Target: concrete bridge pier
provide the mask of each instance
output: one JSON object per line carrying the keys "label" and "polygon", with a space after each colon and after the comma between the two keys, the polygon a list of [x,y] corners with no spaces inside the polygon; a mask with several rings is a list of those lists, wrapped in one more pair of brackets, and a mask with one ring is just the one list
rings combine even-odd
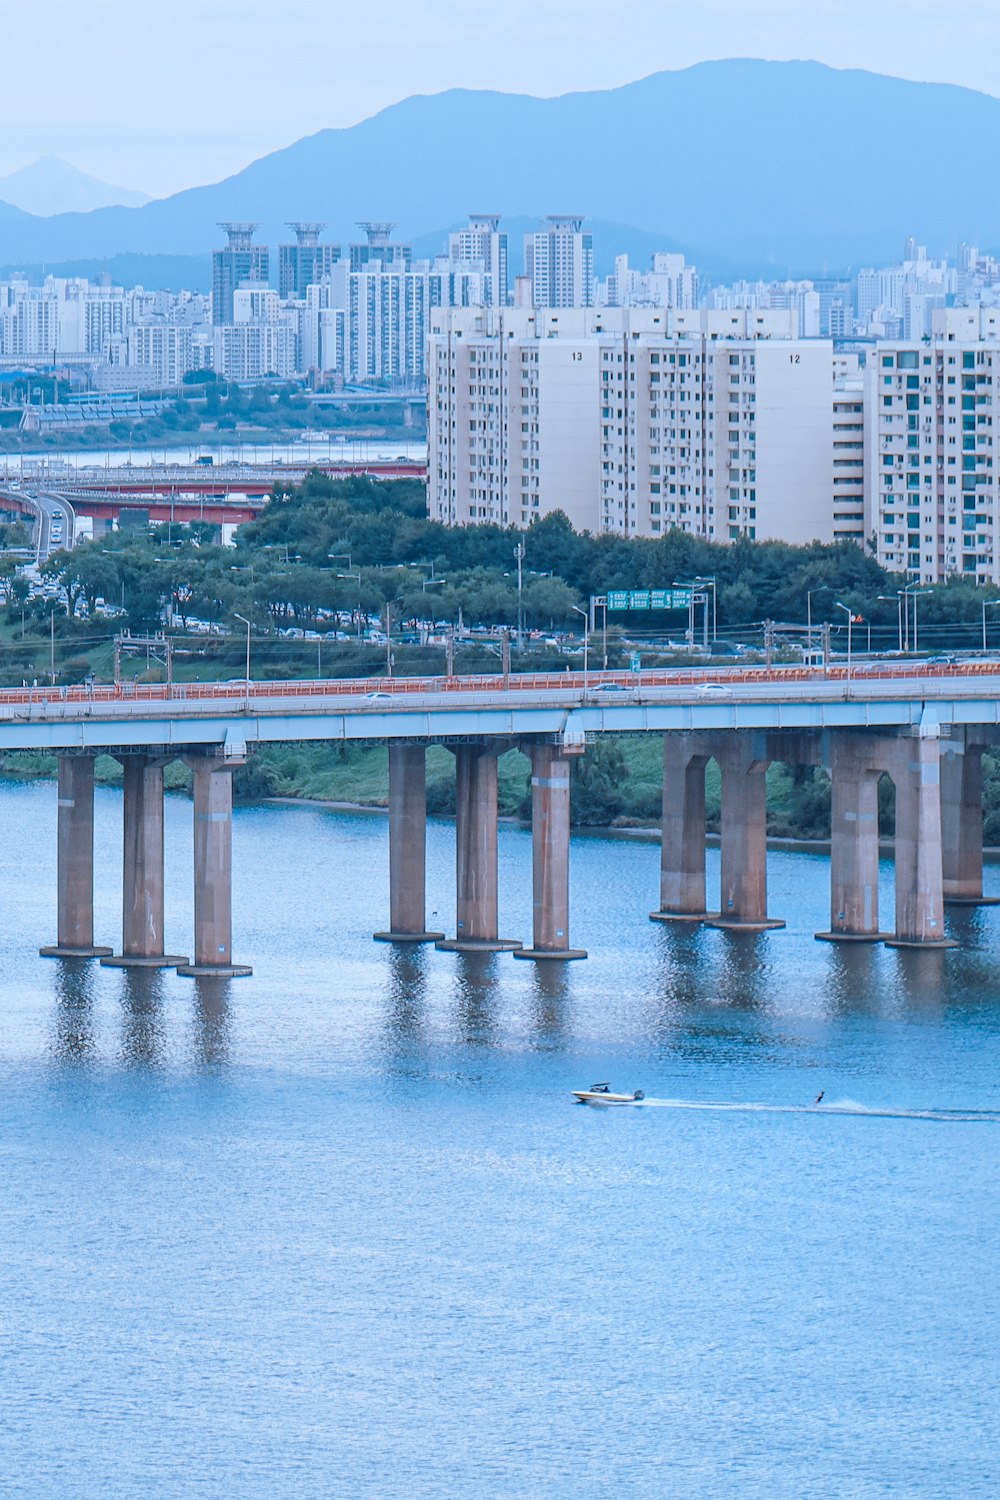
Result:
{"label": "concrete bridge pier", "polygon": [[391,742],[388,747],[389,765],[389,852],[390,874],[390,929],[373,934],[376,941],[417,944],[444,940],[445,933],[426,930],[426,747]]}
{"label": "concrete bridge pier", "polygon": [[164,801],[163,760],[152,755],[140,754],[120,756],[124,774],[123,819],[123,941],[121,955],[102,959],[104,966],[121,967],[164,968],[188,964],[188,957],[164,953]]}
{"label": "concrete bridge pier", "polygon": [[232,957],[232,762],[210,754],[190,757],[194,780],[194,913],[195,934],[193,963],[178,967],[178,974],[194,977],[213,976],[232,977],[252,974],[251,967],[234,964]]}
{"label": "concrete bridge pier", "polygon": [[940,782],[940,739],[935,735],[918,734],[914,737],[902,736],[893,743],[889,759],[896,790],[895,869],[896,897],[895,935],[886,942],[893,947],[945,948],[956,946],[944,933],[944,914],[941,787]]}
{"label": "concrete bridge pier", "polygon": [[91,957],[111,954],[112,948],[93,945],[94,841],[94,774],[95,756],[91,754],[61,754],[58,758],[57,876],[57,944],[40,948],[41,956],[60,957]]}
{"label": "concrete bridge pier", "polygon": [[767,768],[766,747],[757,743],[761,736],[751,731],[729,731],[713,737],[713,755],[720,767],[722,780],[721,813],[721,907],[719,916],[711,918],[709,925],[729,930],[760,931],[785,927],[784,920],[769,919],[767,913],[766,775]]}
{"label": "concrete bridge pier", "polygon": [[516,959],[563,960],[584,959],[587,951],[569,947],[570,760],[564,747],[550,743],[532,742],[526,748],[531,758],[533,866],[533,939],[531,948],[517,948],[513,954]]}
{"label": "concrete bridge pier", "polygon": [[983,896],[982,745],[963,738],[955,731],[952,738],[941,743],[941,811],[944,901],[948,904],[971,906],[997,904],[998,898]]}
{"label": "concrete bridge pier", "polygon": [[815,934],[819,940],[837,942],[878,942],[892,936],[879,930],[879,856],[878,789],[881,772],[870,736],[849,731],[833,732],[830,745],[831,801],[831,930]]}
{"label": "concrete bridge pier", "polygon": [[651,920],[663,922],[702,922],[720,914],[706,911],[705,837],[706,827],[705,771],[709,755],[702,736],[685,733],[668,733],[663,736],[663,773],[660,896],[660,910],[650,913]]}
{"label": "concrete bridge pier", "polygon": [[441,951],[500,951],[521,948],[518,941],[498,938],[497,764],[499,746],[477,743],[467,743],[451,747],[456,758],[456,938],[435,944]]}

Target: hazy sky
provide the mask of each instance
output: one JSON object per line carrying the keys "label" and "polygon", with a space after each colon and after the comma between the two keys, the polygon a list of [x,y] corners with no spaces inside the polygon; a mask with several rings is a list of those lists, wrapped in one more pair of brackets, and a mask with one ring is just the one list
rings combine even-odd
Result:
{"label": "hazy sky", "polygon": [[4,129],[0,138],[0,175],[52,151],[107,180],[160,195],[227,175],[261,154],[326,126],[348,125],[403,97],[458,86],[549,94],[617,85],[654,72],[721,57],[809,58],[911,78],[957,83],[1000,95],[1000,0],[90,0],[48,0],[44,7],[3,0]]}

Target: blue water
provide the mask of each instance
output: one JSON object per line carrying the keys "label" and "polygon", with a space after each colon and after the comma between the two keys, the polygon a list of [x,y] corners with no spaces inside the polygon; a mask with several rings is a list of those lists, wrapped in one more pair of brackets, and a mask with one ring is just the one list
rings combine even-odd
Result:
{"label": "blue water", "polygon": [[[953,920],[961,951],[924,954],[818,945],[811,934],[828,924],[827,861],[808,855],[771,856],[771,908],[789,927],[756,939],[655,926],[658,848],[586,837],[573,845],[573,936],[592,956],[566,968],[389,949],[369,940],[386,919],[387,834],[383,818],[275,806],[236,815],[236,958],[254,963],[255,977],[226,985],[44,962],[35,950],[54,937],[54,786],[5,785],[0,792],[3,993],[0,1026],[0,1493],[20,1497],[562,1496],[611,1482],[627,1497],[995,1497],[1000,1481],[997,1403],[1000,1054],[1000,907]],[[191,806],[168,799],[168,946],[190,944]],[[118,938],[120,798],[98,793],[98,941]],[[530,935],[530,836],[510,827],[500,832],[504,935]],[[429,829],[429,910],[453,927],[452,829],[442,821]],[[568,1092],[602,1077],[666,1103],[602,1112],[573,1105]]]}

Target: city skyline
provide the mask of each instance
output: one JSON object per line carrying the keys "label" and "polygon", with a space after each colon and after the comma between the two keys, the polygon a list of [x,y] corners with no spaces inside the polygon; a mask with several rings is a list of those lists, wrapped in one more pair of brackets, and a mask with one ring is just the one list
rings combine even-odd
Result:
{"label": "city skyline", "polygon": [[[955,0],[946,13],[926,0],[904,5],[901,0],[828,0],[807,10],[783,0],[708,0],[698,7],[623,0],[614,29],[596,0],[547,0],[488,12],[439,0],[417,13],[395,0],[371,15],[337,12],[305,16],[301,3],[278,16],[256,0],[238,7],[226,0],[207,9],[187,0],[153,0],[138,13],[118,0],[103,0],[102,45],[82,71],[77,64],[93,16],[54,0],[47,37],[47,107],[39,119],[36,79],[30,68],[8,70],[10,118],[17,122],[0,145],[0,174],[9,173],[50,152],[64,156],[82,170],[158,197],[225,177],[258,157],[323,128],[350,126],[415,93],[431,94],[458,87],[545,96],[621,86],[651,72],[727,58],[808,59],[912,80],[953,84],[997,95],[1000,85],[992,59],[1000,50],[1000,15],[980,0]],[[14,12],[4,21],[8,57],[27,56],[38,38],[31,14]],[[172,109],[164,119],[162,78],[171,79]],[[635,37],[642,32],[644,66],[636,68]],[[295,86],[273,87],[276,74]],[[299,45],[305,23],[312,42]],[[397,44],[390,50],[382,43],[387,32]],[[331,67],[336,68],[337,90],[330,89]],[[192,32],[202,39],[197,49],[188,44]],[[337,66],[346,53],[352,66]]]}

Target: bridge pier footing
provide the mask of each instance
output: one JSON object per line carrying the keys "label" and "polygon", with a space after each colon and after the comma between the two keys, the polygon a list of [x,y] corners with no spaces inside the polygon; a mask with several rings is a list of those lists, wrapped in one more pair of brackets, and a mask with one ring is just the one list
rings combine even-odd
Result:
{"label": "bridge pier footing", "polygon": [[953,738],[942,744],[941,772],[943,890],[945,903],[960,906],[998,905],[998,898],[983,896],[982,750],[984,745],[958,741],[953,731]]}
{"label": "bridge pier footing", "polygon": [[124,775],[123,804],[123,941],[121,954],[102,959],[102,964],[111,967],[166,968],[186,964],[188,957],[164,953],[164,795],[162,762],[148,754],[121,756]]}
{"label": "bridge pier footing", "polygon": [[252,974],[252,967],[233,963],[232,957],[232,766],[215,756],[191,756],[194,781],[194,884],[195,936],[193,962],[177,967],[178,974],[191,977],[234,977]]}
{"label": "bridge pier footing", "polygon": [[389,853],[390,875],[390,928],[373,934],[375,941],[409,944],[437,942],[445,938],[444,932],[426,930],[426,748],[422,745],[389,743]]}
{"label": "bridge pier footing", "polygon": [[520,941],[498,938],[497,758],[498,748],[488,745],[470,743],[453,746],[456,762],[456,938],[435,943],[440,951],[511,951],[522,947]]}
{"label": "bridge pier footing", "polygon": [[895,934],[886,941],[890,947],[947,948],[958,946],[944,935],[944,922],[940,740],[936,736],[902,737],[893,744],[890,769],[896,788],[895,874],[896,888],[896,911]]}
{"label": "bridge pier footing", "polygon": [[587,958],[586,951],[569,947],[570,762],[562,748],[550,743],[531,742],[527,748],[531,759],[533,866],[533,938],[531,947],[514,949],[514,958],[563,961]]}
{"label": "bridge pier footing", "polygon": [[767,909],[766,782],[767,760],[758,755],[753,731],[715,736],[712,753],[720,767],[722,779],[721,817],[721,909],[718,916],[710,918],[708,925],[726,930],[757,932],[781,928],[786,925],[783,920],[768,918]]}
{"label": "bridge pier footing", "polygon": [[815,934],[820,941],[858,943],[884,941],[893,935],[879,929],[879,857],[878,788],[881,772],[873,761],[870,737],[847,733],[831,735],[831,930]]}
{"label": "bridge pier footing", "polygon": [[98,957],[112,953],[111,947],[95,945],[93,941],[94,843],[94,756],[90,754],[63,754],[58,757],[57,873],[57,942],[39,949],[41,956],[64,958]]}
{"label": "bridge pier footing", "polygon": [[699,923],[720,916],[706,910],[705,838],[706,828],[705,769],[709,756],[701,736],[684,733],[671,733],[663,736],[663,776],[661,842],[660,909],[650,913],[650,920],[666,923]]}

